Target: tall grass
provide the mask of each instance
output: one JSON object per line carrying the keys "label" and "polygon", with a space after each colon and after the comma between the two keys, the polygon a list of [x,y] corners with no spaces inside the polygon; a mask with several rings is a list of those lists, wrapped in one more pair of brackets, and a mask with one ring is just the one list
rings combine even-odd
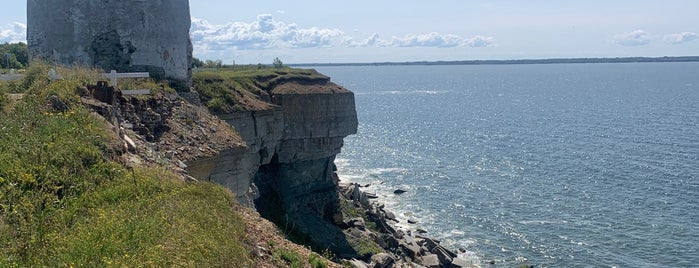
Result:
{"label": "tall grass", "polygon": [[[169,171],[158,168],[143,168],[129,169],[114,160],[117,156],[110,144],[120,144],[113,133],[109,133],[105,121],[81,105],[75,90],[87,83],[92,83],[98,79],[96,71],[77,68],[57,68],[64,79],[52,82],[48,77],[48,65],[37,63],[28,69],[24,81],[0,84],[0,106],[9,102],[3,93],[8,91],[24,93],[24,98],[7,109],[0,109],[0,267],[152,267],[175,266],[198,267],[246,267],[252,264],[242,221],[233,210],[234,198],[228,190],[206,183],[185,184]],[[59,112],[52,109],[47,100],[51,96],[56,96],[71,107],[68,111]]]}

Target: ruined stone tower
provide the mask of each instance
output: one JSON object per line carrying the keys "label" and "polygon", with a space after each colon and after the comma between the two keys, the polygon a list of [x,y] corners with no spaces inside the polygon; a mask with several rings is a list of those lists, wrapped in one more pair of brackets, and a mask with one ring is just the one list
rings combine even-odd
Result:
{"label": "ruined stone tower", "polygon": [[122,72],[145,71],[150,72],[152,77],[169,79],[178,89],[186,89],[190,85],[192,49],[189,33],[191,22],[188,0],[27,0],[28,29],[27,34],[29,52],[31,59],[42,59],[66,65],[79,64]]}

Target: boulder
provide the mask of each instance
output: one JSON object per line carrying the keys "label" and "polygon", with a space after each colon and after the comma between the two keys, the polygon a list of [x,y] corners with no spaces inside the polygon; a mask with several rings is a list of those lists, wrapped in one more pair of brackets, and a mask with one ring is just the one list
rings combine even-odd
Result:
{"label": "boulder", "polygon": [[432,253],[438,256],[439,261],[444,264],[448,264],[452,263],[454,257],[444,248],[440,246],[433,248],[431,252]]}
{"label": "boulder", "polygon": [[351,266],[351,267],[356,268],[369,268],[369,266],[367,264],[360,260],[354,259],[352,259],[348,261]]}
{"label": "boulder", "polygon": [[390,220],[397,222],[399,222],[396,218],[395,214],[389,211],[385,210],[383,210],[384,214],[385,217]]}
{"label": "boulder", "polygon": [[438,268],[440,267],[440,263],[439,258],[437,255],[433,254],[429,254],[424,256],[423,255],[421,262],[422,265],[428,268]]}
{"label": "boulder", "polygon": [[395,262],[395,261],[391,255],[387,253],[382,253],[374,255],[371,258],[371,267],[376,268],[387,268],[392,267],[392,266]]}
{"label": "boulder", "polygon": [[478,267],[478,266],[469,261],[464,260],[459,258],[454,258],[449,267],[452,268],[463,268]]}
{"label": "boulder", "polygon": [[70,107],[57,96],[55,95],[53,95],[49,97],[49,101],[52,108],[57,111],[60,112],[64,112],[70,109]]}
{"label": "boulder", "polygon": [[354,227],[359,229],[361,230],[365,230],[366,226],[364,219],[360,217],[356,217],[358,218],[353,218],[349,220],[348,220],[346,224],[350,227]]}
{"label": "boulder", "polygon": [[410,258],[414,260],[415,259],[417,259],[420,255],[421,250],[419,246],[411,244],[402,243],[401,245],[400,243],[400,247],[405,254]]}

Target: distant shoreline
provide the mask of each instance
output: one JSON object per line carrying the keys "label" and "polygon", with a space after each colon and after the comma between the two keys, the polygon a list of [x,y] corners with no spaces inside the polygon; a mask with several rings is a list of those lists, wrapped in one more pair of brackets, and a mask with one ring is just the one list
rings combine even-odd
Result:
{"label": "distant shoreline", "polygon": [[427,61],[405,62],[384,62],[362,63],[311,63],[289,64],[287,65],[294,67],[325,66],[400,66],[423,65],[506,65],[543,64],[598,63],[642,63],[646,62],[650,63],[659,62],[699,62],[699,56],[681,56],[677,57],[628,57],[606,58],[565,58],[543,59],[498,60],[474,60],[452,61]]}

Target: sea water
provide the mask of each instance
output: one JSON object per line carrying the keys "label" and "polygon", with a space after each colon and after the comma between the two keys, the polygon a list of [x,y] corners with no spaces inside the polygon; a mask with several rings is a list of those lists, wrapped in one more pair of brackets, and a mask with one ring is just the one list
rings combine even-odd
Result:
{"label": "sea water", "polygon": [[[453,249],[464,250],[462,256],[489,268],[493,260],[496,267],[514,267],[525,264],[549,267],[699,267],[699,63],[632,63],[626,64],[486,65],[466,66],[380,66],[316,67],[319,71],[332,77],[333,81],[354,91],[360,124],[358,134],[348,137],[337,163],[342,180],[372,185],[365,190],[379,195],[388,208],[397,214],[405,228],[423,229]],[[408,190],[404,195],[392,194],[395,189]]]}

